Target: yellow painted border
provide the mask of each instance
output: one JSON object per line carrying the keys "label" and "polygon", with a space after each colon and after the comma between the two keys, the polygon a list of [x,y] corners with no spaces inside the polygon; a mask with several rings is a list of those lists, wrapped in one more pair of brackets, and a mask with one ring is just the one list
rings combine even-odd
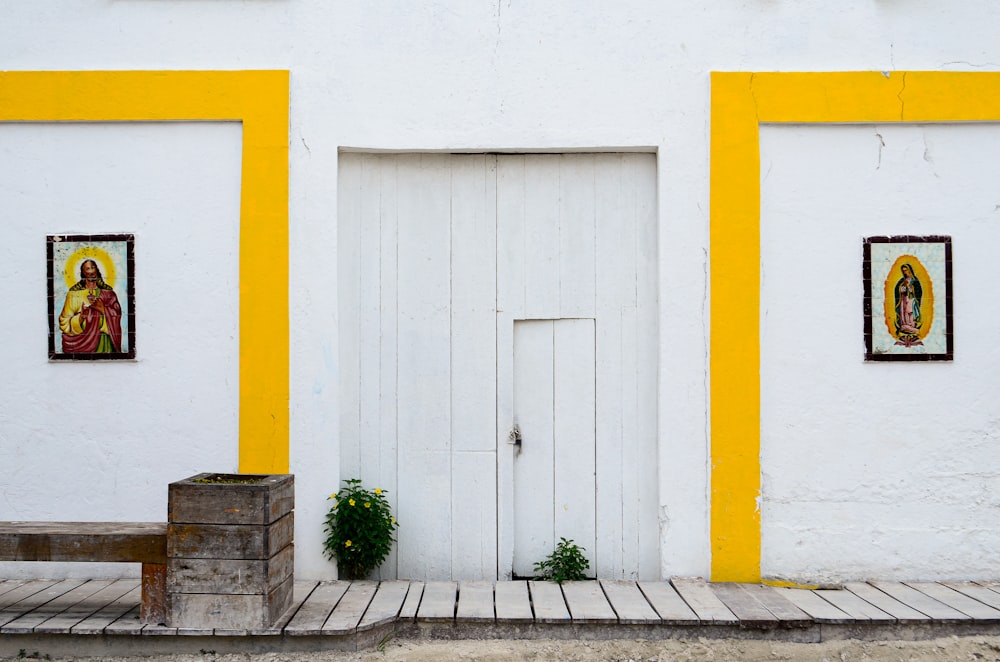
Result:
{"label": "yellow painted border", "polygon": [[758,501],[760,494],[760,342],[759,334],[760,184],[759,124],[764,123],[864,123],[1000,121],[1000,72],[914,72],[748,73],[712,72],[710,205],[711,369],[711,523],[712,581],[760,581],[761,534]]}
{"label": "yellow painted border", "polygon": [[[0,71],[0,122],[179,121],[241,121],[243,130],[240,221],[239,380],[239,471],[246,473],[288,473],[289,463],[288,194],[289,72],[283,71]],[[253,277],[266,264],[268,278]]]}

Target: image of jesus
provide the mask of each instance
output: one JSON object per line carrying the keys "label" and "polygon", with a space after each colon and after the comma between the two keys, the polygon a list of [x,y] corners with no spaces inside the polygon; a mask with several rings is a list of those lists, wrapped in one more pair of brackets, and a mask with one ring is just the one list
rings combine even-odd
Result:
{"label": "image of jesus", "polygon": [[68,290],[59,320],[59,327],[62,333],[62,352],[67,353],[121,353],[122,339],[121,322],[122,310],[117,296],[112,287],[106,284],[96,262],[88,258],[80,266],[80,280]]}

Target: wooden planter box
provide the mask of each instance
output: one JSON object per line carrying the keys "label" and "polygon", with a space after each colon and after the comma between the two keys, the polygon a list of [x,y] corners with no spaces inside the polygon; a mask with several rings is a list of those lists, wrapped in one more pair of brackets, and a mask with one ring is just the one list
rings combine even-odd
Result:
{"label": "wooden planter box", "polygon": [[180,628],[252,630],[270,628],[291,605],[293,580],[294,479],[292,475],[203,474],[169,484],[168,492],[167,569],[167,626]]}

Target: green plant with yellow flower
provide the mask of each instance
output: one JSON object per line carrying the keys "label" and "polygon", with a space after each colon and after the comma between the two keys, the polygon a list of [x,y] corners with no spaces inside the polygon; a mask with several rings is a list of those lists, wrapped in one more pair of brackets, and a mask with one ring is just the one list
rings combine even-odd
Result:
{"label": "green plant with yellow flower", "polygon": [[327,536],[324,542],[326,557],[337,561],[340,577],[347,579],[364,579],[385,560],[394,541],[393,533],[399,526],[392,514],[385,490],[378,488],[371,490],[364,488],[360,479],[348,479],[340,490],[328,497],[332,504],[326,516],[324,528]]}

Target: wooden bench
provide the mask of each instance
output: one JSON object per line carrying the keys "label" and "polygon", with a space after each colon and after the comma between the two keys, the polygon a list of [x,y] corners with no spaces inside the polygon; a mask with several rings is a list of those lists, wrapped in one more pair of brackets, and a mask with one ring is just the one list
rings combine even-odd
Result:
{"label": "wooden bench", "polygon": [[145,624],[166,623],[167,523],[134,522],[0,522],[0,561],[110,562],[142,563],[140,621]]}

